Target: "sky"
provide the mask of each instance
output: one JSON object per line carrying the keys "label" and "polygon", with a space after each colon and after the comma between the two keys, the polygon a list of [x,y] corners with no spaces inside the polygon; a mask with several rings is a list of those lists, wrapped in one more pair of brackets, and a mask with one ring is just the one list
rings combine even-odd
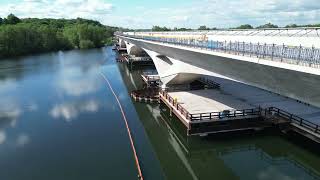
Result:
{"label": "sky", "polygon": [[311,24],[320,23],[320,0],[160,0],[156,1],[146,0],[0,0],[0,17],[6,17],[10,12],[21,18],[29,17],[46,18],[76,18],[78,17],[97,20],[106,25],[133,28],[150,28],[154,25],[166,26],[171,28],[176,27],[181,27],[196,28],[202,25],[209,27],[227,28],[234,27],[244,24],[250,24],[256,26],[270,22],[282,26],[293,23],[298,24]]}

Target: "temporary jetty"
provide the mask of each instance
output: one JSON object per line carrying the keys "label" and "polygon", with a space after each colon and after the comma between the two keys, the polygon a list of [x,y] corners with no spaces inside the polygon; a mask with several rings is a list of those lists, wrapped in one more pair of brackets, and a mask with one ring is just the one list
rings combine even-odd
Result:
{"label": "temporary jetty", "polygon": [[157,88],[144,88],[146,89],[136,90],[135,90],[131,92],[131,96],[135,101],[140,102],[150,103],[155,102],[159,102],[159,89]]}

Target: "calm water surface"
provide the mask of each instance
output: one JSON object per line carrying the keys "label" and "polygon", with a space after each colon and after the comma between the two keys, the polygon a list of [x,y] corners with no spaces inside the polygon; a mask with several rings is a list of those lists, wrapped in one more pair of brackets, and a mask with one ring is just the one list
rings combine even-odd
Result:
{"label": "calm water surface", "polygon": [[115,55],[109,47],[95,50],[61,52],[1,61],[0,66],[0,179],[9,180],[68,180],[133,179],[137,179],[137,172],[127,134],[119,109],[114,98],[100,74],[101,71],[110,79],[121,100],[125,110],[128,114],[138,149],[145,167],[145,176],[151,179],[162,179],[162,172],[141,124],[131,102],[117,67],[114,61]]}
{"label": "calm water surface", "polygon": [[94,50],[61,52],[4,60],[0,61],[0,179],[9,180],[89,180],[121,179],[126,180],[137,179],[137,172],[125,126],[115,100],[100,73],[105,74],[111,81],[113,87],[118,95],[127,115],[142,167],[145,179],[170,179],[174,180],[205,179],[259,179],[264,180],[319,179],[320,165],[319,147],[311,146],[312,150],[303,143],[297,143],[283,136],[270,132],[255,134],[229,134],[227,139],[225,136],[220,137],[194,138],[186,137],[186,131],[176,119],[169,116],[166,107],[155,104],[151,105],[132,102],[127,93],[134,89],[141,88],[142,84],[139,76],[142,70],[129,71],[125,65],[115,63],[116,54],[109,48],[103,48]]}

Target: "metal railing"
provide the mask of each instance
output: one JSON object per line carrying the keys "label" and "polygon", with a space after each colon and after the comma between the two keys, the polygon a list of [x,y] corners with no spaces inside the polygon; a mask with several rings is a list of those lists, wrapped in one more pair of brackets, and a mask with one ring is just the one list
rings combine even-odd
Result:
{"label": "metal railing", "polygon": [[181,114],[188,120],[193,121],[213,120],[216,119],[231,118],[249,116],[260,116],[261,112],[261,109],[259,108],[248,109],[240,110],[227,111],[219,112],[199,113],[190,114],[190,113],[184,108],[173,98],[165,91],[160,91],[161,95]]}
{"label": "metal railing", "polygon": [[143,34],[147,34],[154,35],[152,34],[163,35],[217,35],[238,36],[263,36],[267,37],[268,36],[272,37],[276,36],[289,37],[320,37],[319,35],[320,31],[320,27],[299,27],[295,28],[275,28],[243,29],[227,29],[205,30],[198,30],[176,31],[159,31],[137,32],[139,31],[133,32],[126,32],[124,33],[131,34],[139,35]]}
{"label": "metal railing", "polygon": [[175,107],[176,110],[180,112],[180,114],[182,114],[186,119],[190,120],[190,113],[185,109],[173,98],[165,91],[160,91],[161,95],[174,107]]}
{"label": "metal railing", "polygon": [[172,38],[157,37],[145,36],[133,35],[117,34],[119,35],[128,37],[133,38],[145,40],[165,43],[196,48],[204,49],[208,50],[221,52],[238,55],[245,56],[254,57],[276,61],[305,66],[320,68],[320,49],[314,48],[315,47],[309,48],[307,47],[270,44],[266,44],[241,42],[224,41],[204,40],[194,39]]}
{"label": "metal railing", "polygon": [[275,107],[271,107],[264,109],[260,107],[251,109],[236,110],[219,112],[199,113],[191,114],[185,109],[173,98],[165,91],[160,92],[163,97],[168,100],[170,104],[174,106],[176,110],[180,112],[187,120],[194,121],[198,121],[217,120],[227,118],[232,118],[249,116],[266,117],[268,113],[269,114],[275,115],[279,117],[283,118],[289,122],[295,124],[299,126],[307,129],[317,134],[320,134],[320,132],[319,125],[292,114],[280,109]]}
{"label": "metal railing", "polygon": [[260,116],[260,112],[261,112],[259,108],[254,108],[252,109],[235,110],[231,111],[216,112],[204,113],[190,114],[189,117],[190,120],[193,121],[211,120],[215,119],[232,118],[248,116]]}
{"label": "metal railing", "polygon": [[271,113],[287,120],[291,123],[293,123],[297,125],[305,128],[315,133],[320,134],[320,132],[319,125],[304,119],[300,117],[287,112],[275,107],[271,107],[267,109],[269,113]]}

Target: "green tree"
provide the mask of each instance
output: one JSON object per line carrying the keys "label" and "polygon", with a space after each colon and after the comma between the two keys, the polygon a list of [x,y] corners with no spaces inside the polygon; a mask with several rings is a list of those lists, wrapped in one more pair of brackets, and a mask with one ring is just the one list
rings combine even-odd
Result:
{"label": "green tree", "polygon": [[271,28],[278,28],[278,26],[271,23],[266,23],[268,24],[261,25],[256,28],[258,29]]}
{"label": "green tree", "polygon": [[94,48],[95,47],[94,43],[90,40],[81,40],[80,43],[80,49],[87,49]]}
{"label": "green tree", "polygon": [[112,37],[110,37],[106,38],[106,40],[104,42],[105,45],[111,45],[115,42],[114,41]]}
{"label": "green tree", "polygon": [[308,25],[303,25],[303,27],[320,27],[320,24],[310,24]]}
{"label": "green tree", "polygon": [[4,24],[3,23],[3,20],[0,16],[0,25]]}
{"label": "green tree", "polygon": [[176,27],[172,30],[175,31],[189,31],[193,29],[187,28],[178,28]]}
{"label": "green tree", "polygon": [[300,27],[298,25],[294,24],[288,24],[290,25],[286,25],[285,28],[293,28]]}
{"label": "green tree", "polygon": [[200,30],[210,30],[210,28],[209,28],[204,25],[201,26],[197,29]]}
{"label": "green tree", "polygon": [[19,18],[12,14],[9,14],[6,19],[5,22],[7,24],[16,24],[22,21],[19,19]]}
{"label": "green tree", "polygon": [[80,41],[78,33],[77,27],[73,26],[68,26],[70,27],[66,27],[63,31],[63,35],[70,43],[73,48],[78,48],[80,43]]}
{"label": "green tree", "polygon": [[252,28],[254,27],[249,24],[243,24],[245,25],[241,25],[235,28],[236,29],[254,29]]}
{"label": "green tree", "polygon": [[20,19],[12,15],[5,19],[5,23],[0,26],[0,58],[3,57],[18,56],[28,54],[70,49],[79,48],[84,49],[101,47],[105,45],[105,43],[112,43],[112,38],[115,31],[119,30],[119,28],[113,27],[105,26],[96,21],[83,19],[80,18],[68,20],[64,19],[42,19],[32,18]]}
{"label": "green tree", "polygon": [[42,47],[43,51],[49,51],[58,50],[59,48],[59,41],[57,37],[57,32],[58,30],[49,26],[45,25],[41,25],[38,30],[41,37],[40,37],[42,41]]}
{"label": "green tree", "polygon": [[152,31],[172,31],[170,29],[164,26],[164,27],[157,26],[153,26],[152,29]]}

